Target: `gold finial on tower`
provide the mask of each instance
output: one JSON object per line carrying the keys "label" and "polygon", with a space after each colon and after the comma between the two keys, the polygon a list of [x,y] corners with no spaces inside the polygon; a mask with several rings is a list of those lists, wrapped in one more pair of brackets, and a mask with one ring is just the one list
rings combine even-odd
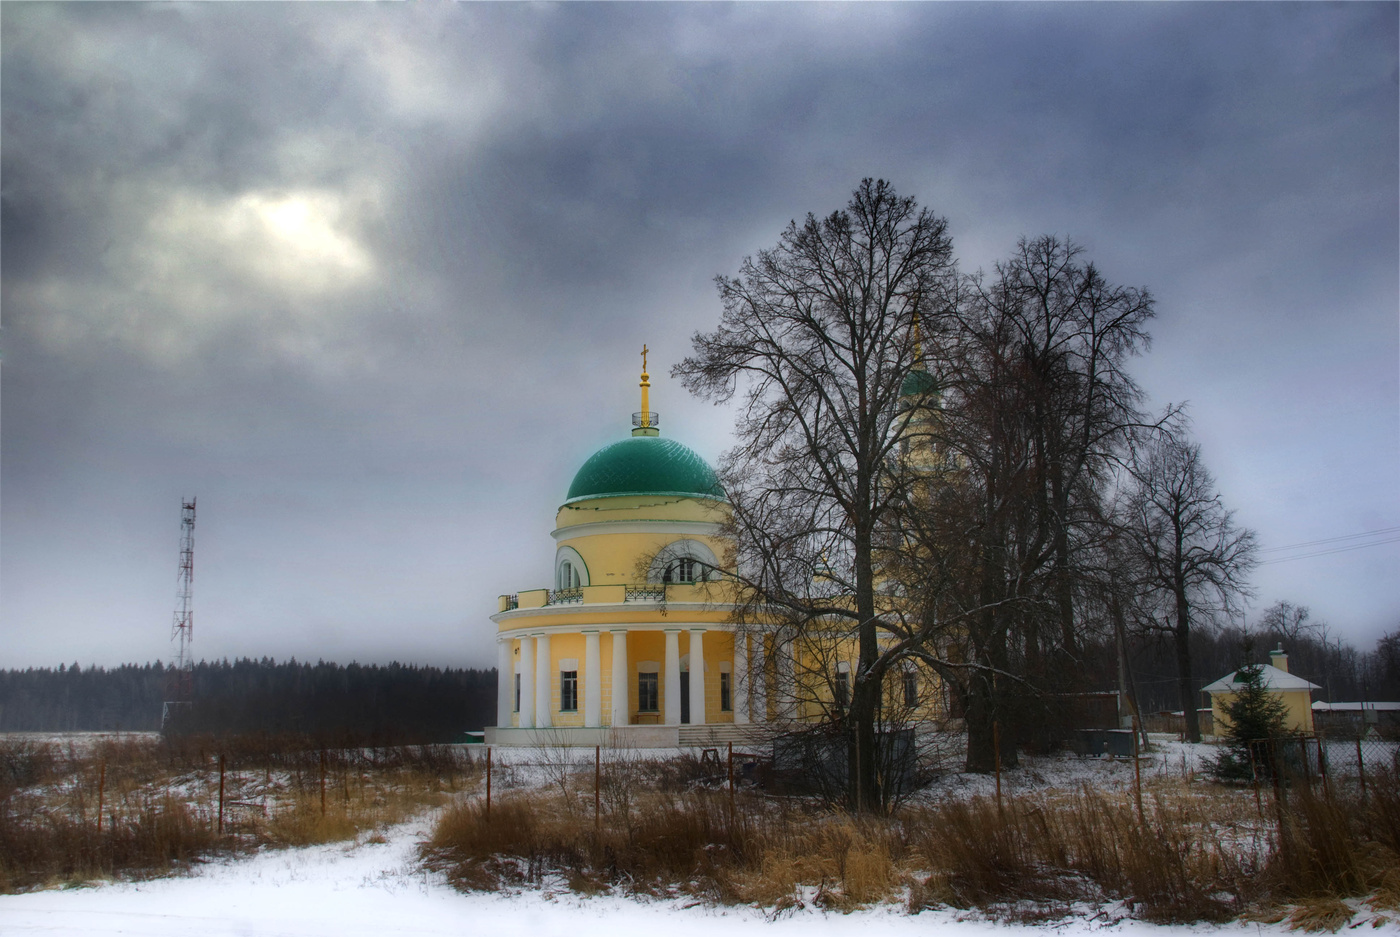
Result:
{"label": "gold finial on tower", "polygon": [[649,392],[650,384],[646,361],[649,348],[644,344],[642,351],[643,363],[640,382],[641,394],[641,412],[633,415],[633,428],[633,436],[655,436],[659,434],[656,424],[656,415],[649,411]]}
{"label": "gold finial on tower", "polygon": [[918,311],[914,312],[912,325],[913,337],[913,364],[916,369],[922,365],[923,354]]}

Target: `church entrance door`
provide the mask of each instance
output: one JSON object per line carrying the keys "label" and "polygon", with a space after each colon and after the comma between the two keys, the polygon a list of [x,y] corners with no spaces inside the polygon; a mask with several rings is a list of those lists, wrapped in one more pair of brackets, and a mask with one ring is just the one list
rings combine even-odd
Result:
{"label": "church entrance door", "polygon": [[680,720],[682,724],[690,724],[690,694],[689,690],[690,682],[690,674],[687,670],[680,673],[681,715]]}

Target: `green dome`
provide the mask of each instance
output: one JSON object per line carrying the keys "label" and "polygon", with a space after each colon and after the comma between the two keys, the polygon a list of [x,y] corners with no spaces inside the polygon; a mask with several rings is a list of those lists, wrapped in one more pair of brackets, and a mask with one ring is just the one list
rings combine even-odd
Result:
{"label": "green dome", "polygon": [[900,397],[915,397],[934,394],[938,389],[936,380],[925,369],[911,370],[903,380],[900,392]]}
{"label": "green dome", "polygon": [[715,473],[703,459],[689,448],[673,440],[654,436],[634,436],[607,446],[592,455],[577,472],[568,491],[566,503],[594,498],[627,495],[670,495],[724,500],[724,492]]}

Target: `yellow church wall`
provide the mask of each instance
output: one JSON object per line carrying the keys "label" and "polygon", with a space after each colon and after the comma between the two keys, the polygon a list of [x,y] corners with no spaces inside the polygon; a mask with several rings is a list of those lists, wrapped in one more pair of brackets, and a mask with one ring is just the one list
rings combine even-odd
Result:
{"label": "yellow church wall", "polygon": [[556,527],[560,529],[583,524],[614,521],[663,521],[667,522],[686,521],[718,523],[725,519],[728,507],[725,503],[698,499],[648,495],[593,498],[580,503],[561,506],[556,516]]}
{"label": "yellow church wall", "polygon": [[559,547],[570,547],[577,551],[586,565],[590,583],[595,585],[643,583],[647,581],[647,568],[651,559],[669,544],[678,540],[692,540],[705,544],[718,558],[723,556],[724,543],[718,538],[702,535],[687,535],[660,532],[656,533],[615,533],[584,535],[560,541]]}
{"label": "yellow church wall", "polygon": [[[664,677],[665,654],[664,635],[661,631],[638,631],[628,633],[628,671],[629,679],[627,712],[630,721],[638,711],[638,664],[643,661],[655,662],[661,670],[657,713],[664,714],[667,689]],[[661,716],[657,716],[657,722],[661,722]]]}
{"label": "yellow church wall", "polygon": [[[550,695],[554,724],[558,726],[582,726],[584,721],[583,716],[583,707],[585,640],[582,634],[557,634],[550,637],[550,663],[548,675],[551,684]],[[579,678],[577,710],[572,712],[560,712],[561,696],[560,661],[567,658],[577,659]]]}

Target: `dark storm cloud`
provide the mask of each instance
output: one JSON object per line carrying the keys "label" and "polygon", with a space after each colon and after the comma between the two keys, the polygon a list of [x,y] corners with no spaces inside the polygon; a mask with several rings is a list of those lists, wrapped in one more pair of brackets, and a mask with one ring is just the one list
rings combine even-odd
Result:
{"label": "dark storm cloud", "polygon": [[[787,220],[840,207],[861,175],[881,175],[946,215],[965,267],[989,266],[1022,236],[1051,231],[1079,238],[1112,279],[1152,288],[1161,302],[1157,348],[1139,370],[1158,403],[1190,397],[1207,453],[1241,518],[1277,544],[1400,523],[1392,476],[1396,459],[1397,19],[1394,5],[490,5],[422,6],[28,4],[3,6],[4,489],[3,624],[9,664],[66,659],[75,639],[96,660],[144,659],[163,653],[180,493],[200,493],[200,652],[487,662],[491,596],[539,581],[551,560],[547,526],[574,466],[634,409],[636,350],[647,340],[662,372],[718,314],[709,278],[773,242]],[[1394,624],[1400,608],[1375,588],[1395,563],[1380,547],[1341,565],[1261,579],[1265,600],[1288,596],[1366,637]],[[727,418],[657,378],[664,421],[711,458],[723,447]]]}

